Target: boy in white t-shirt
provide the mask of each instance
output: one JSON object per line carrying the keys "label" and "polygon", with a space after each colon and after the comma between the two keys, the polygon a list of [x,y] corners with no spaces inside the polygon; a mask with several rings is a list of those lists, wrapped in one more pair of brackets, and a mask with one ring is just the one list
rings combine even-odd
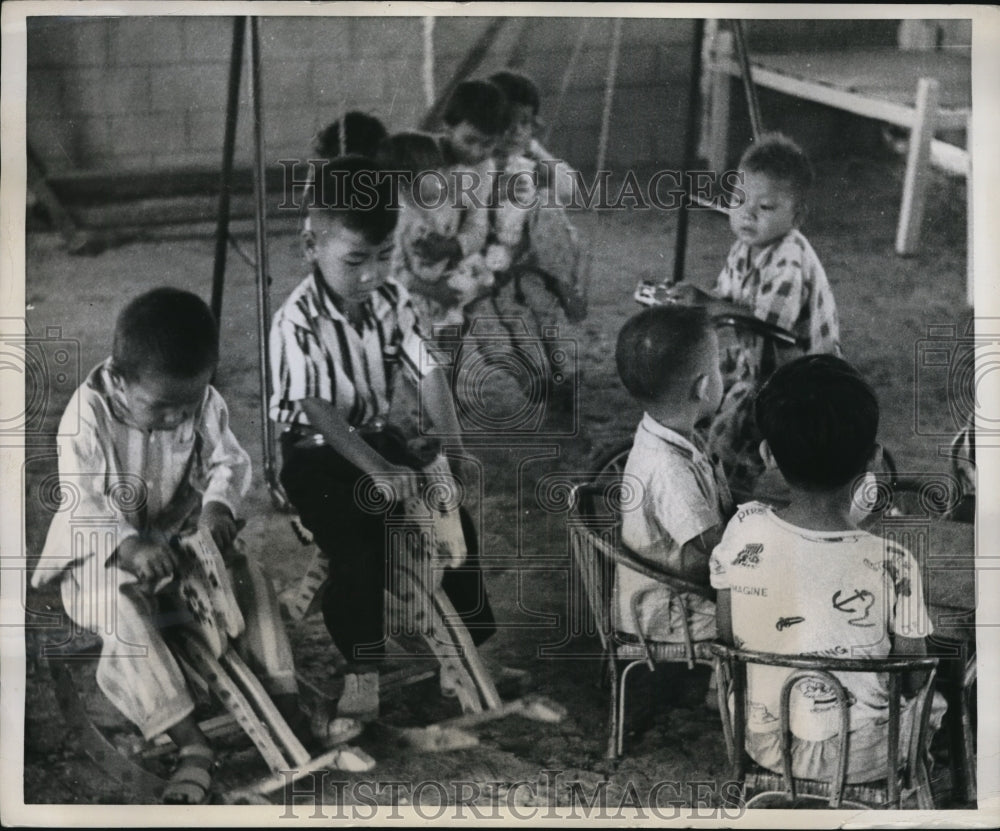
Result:
{"label": "boy in white t-shirt", "polygon": [[[711,557],[711,583],[717,590],[717,614],[720,638],[741,648],[762,652],[860,659],[926,655],[925,637],[933,631],[925,605],[919,565],[905,548],[859,529],[851,514],[853,488],[865,471],[878,462],[881,451],[876,439],[880,411],[874,391],[848,363],[831,355],[802,356],[778,370],[758,393],[754,415],[764,438],[759,449],[768,469],[778,468],[788,483],[792,502],[779,511],[758,502],[740,506]],[[849,783],[867,782],[884,775],[888,744],[888,679],[882,674],[839,673],[850,699]],[[791,698],[793,776],[810,779],[830,778],[837,749],[838,715],[833,691],[812,678],[798,683]],[[781,771],[779,701],[781,685],[791,670],[777,667],[749,666],[746,750],[761,766]],[[902,734],[904,747],[918,714],[912,699],[903,701]],[[944,701],[936,695],[931,714],[931,733],[939,727]],[[903,686],[914,692],[918,678]]]}

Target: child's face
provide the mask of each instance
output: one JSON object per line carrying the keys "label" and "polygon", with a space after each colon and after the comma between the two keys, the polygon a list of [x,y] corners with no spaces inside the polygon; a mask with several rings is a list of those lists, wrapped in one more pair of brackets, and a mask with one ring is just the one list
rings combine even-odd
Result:
{"label": "child's face", "polygon": [[116,383],[135,424],[143,430],[170,431],[191,418],[203,400],[214,370],[210,368],[193,378],[179,378],[154,371],[143,371],[136,380],[131,381],[116,376]]}
{"label": "child's face", "polygon": [[349,229],[337,217],[315,212],[311,216],[311,229],[305,233],[307,258],[318,267],[327,286],[340,298],[351,305],[361,303],[386,282],[394,244],[393,234],[377,244],[370,243],[362,232]]}
{"label": "child's face", "polygon": [[744,203],[730,211],[730,227],[739,240],[750,246],[763,246],[783,236],[798,225],[800,217],[798,200],[790,185],[766,173],[740,170],[744,178],[742,188],[746,195]]}
{"label": "child's face", "polygon": [[535,113],[529,105],[516,104],[511,106],[512,121],[503,143],[505,151],[510,154],[526,154],[529,149],[534,135],[535,121]]}
{"label": "child's face", "polygon": [[497,137],[485,133],[468,122],[463,121],[451,127],[449,133],[449,138],[454,152],[459,162],[470,165],[477,164],[487,158],[493,151],[496,144]]}

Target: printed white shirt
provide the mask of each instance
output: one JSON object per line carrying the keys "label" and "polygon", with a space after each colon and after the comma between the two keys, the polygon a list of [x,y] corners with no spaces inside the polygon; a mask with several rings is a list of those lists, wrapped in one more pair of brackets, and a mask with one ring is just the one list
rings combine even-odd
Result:
{"label": "printed white shirt", "polygon": [[[718,590],[730,590],[733,630],[736,647],[779,654],[799,654],[838,658],[886,658],[891,651],[891,635],[918,639],[934,631],[925,607],[920,570],[911,553],[897,544],[863,531],[821,532],[798,528],[777,517],[768,505],[750,503],[740,506],[711,557],[711,583]],[[838,732],[833,690],[827,685],[808,678],[797,685],[790,702],[793,734],[801,739],[820,742]],[[748,669],[748,731],[765,733],[779,730],[779,694],[790,669],[750,665]],[[851,730],[863,722],[886,718],[888,707],[887,678],[874,673],[837,673],[850,697]]]}

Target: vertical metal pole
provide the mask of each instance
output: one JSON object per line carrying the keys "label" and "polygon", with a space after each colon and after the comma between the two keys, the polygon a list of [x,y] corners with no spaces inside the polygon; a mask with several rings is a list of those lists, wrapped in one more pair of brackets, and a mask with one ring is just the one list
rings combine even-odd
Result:
{"label": "vertical metal pole", "polygon": [[764,130],[755,86],[753,82],[745,31],[742,21],[738,19],[731,19],[730,23],[734,33],[737,56],[741,71],[741,77],[746,97],[754,140],[758,140]]}
{"label": "vertical metal pole", "polygon": [[266,207],[266,175],[264,152],[261,81],[260,26],[259,17],[250,17],[250,93],[253,124],[254,152],[253,177],[255,204],[257,306],[260,386],[260,412],[264,473],[272,499],[277,507],[283,509],[288,505],[277,478],[274,433],[268,414],[270,397],[269,368],[269,333],[271,317],[269,292],[270,278],[267,251]]}
{"label": "vertical metal pole", "polygon": [[[703,60],[702,52],[705,23],[704,19],[696,19],[692,45],[688,104],[686,117],[683,168],[685,174],[695,166],[698,140],[698,121]],[[690,182],[687,182],[684,201],[679,214],[675,240],[675,254],[672,278],[674,284],[681,282],[684,278],[686,250],[688,232],[690,193]]]}
{"label": "vertical metal pole", "polygon": [[211,309],[217,324],[220,328],[229,233],[230,207],[235,140],[239,111],[239,96],[245,37],[245,17],[236,17],[233,21],[233,31],[228,86],[222,169],[218,207],[215,252],[211,300]]}
{"label": "vertical metal pole", "polygon": [[618,18],[613,21],[609,59],[605,85],[603,106],[597,158],[596,164],[598,178],[605,165],[607,145],[609,136],[610,123],[620,51],[622,28],[622,20]]}

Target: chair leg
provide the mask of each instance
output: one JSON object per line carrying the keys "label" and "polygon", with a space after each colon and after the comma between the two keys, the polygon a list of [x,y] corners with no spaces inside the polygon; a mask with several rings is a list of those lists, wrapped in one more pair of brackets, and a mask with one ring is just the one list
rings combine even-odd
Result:
{"label": "chair leg", "polygon": [[626,687],[629,672],[635,667],[645,663],[645,660],[631,661],[622,671],[618,693],[617,743],[616,751],[618,758],[623,754]]}
{"label": "chair leg", "polygon": [[606,758],[611,759],[619,758],[621,751],[618,730],[619,707],[623,704],[619,701],[618,668],[616,659],[612,653],[609,657],[609,681],[610,695],[609,718],[609,734]]}
{"label": "chair leg", "polygon": [[963,795],[966,801],[974,803],[977,799],[977,781],[975,744],[971,720],[971,709],[969,705],[969,696],[966,690],[961,690],[959,696],[961,713],[960,717],[961,727],[961,764],[964,782]]}

